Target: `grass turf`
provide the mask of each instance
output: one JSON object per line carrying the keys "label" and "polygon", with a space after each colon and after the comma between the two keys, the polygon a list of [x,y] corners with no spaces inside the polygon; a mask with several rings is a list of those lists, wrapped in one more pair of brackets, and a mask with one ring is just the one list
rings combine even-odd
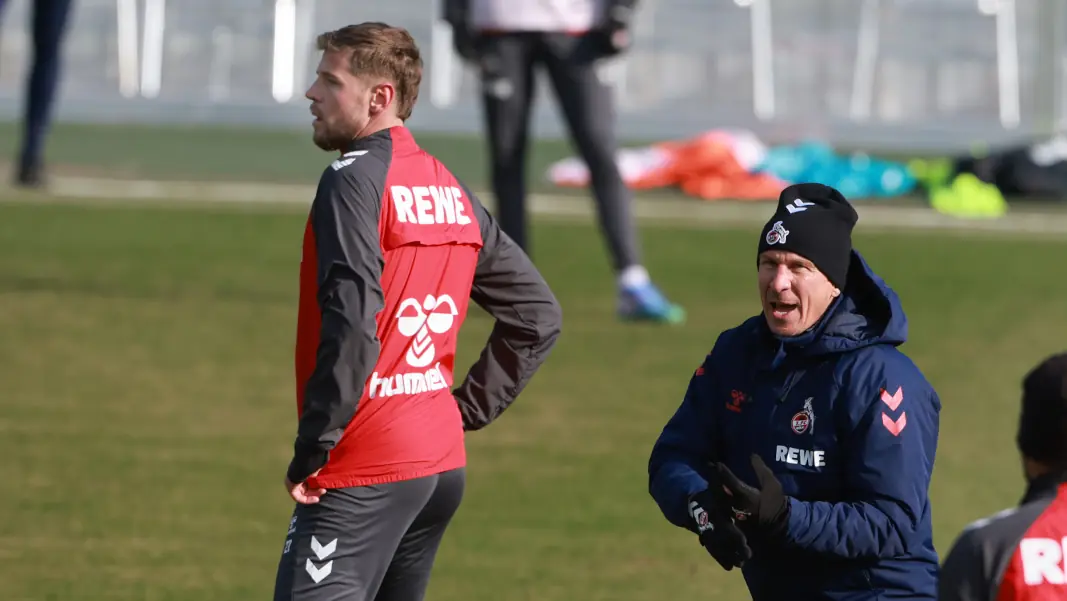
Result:
{"label": "grass turf", "polygon": [[[291,361],[302,211],[285,209],[96,207],[0,203],[0,455],[0,474],[8,485],[0,503],[0,576],[5,600],[237,600],[269,597],[291,507],[281,485],[295,423]],[[566,326],[557,350],[517,403],[496,425],[469,437],[470,473],[465,501],[443,544],[428,598],[433,601],[618,601],[683,598],[745,598],[741,575],[722,572],[689,535],[666,524],[645,490],[649,446],[679,402],[690,375],[719,332],[756,311],[753,231],[643,230],[649,267],[666,290],[690,311],[689,323],[680,329],[620,325],[612,318],[612,285],[599,237],[589,225],[540,222],[536,230],[534,256],[564,305]],[[937,545],[942,554],[965,523],[1016,502],[1023,487],[1013,441],[1020,375],[1039,359],[1061,348],[1067,321],[1067,283],[1055,274],[1066,246],[1054,241],[907,235],[857,235],[857,243],[880,274],[900,292],[911,321],[911,341],[904,347],[938,389],[944,404],[938,461],[932,489]],[[473,361],[492,323],[473,310],[462,336],[460,366]]]}
{"label": "grass turf", "polygon": [[[334,155],[317,149],[311,141],[310,129],[260,129],[244,127],[93,124],[57,122],[50,132],[46,157],[49,174],[134,179],[225,181],[313,184]],[[490,188],[489,165],[486,143],[482,136],[415,131],[419,144],[429,152],[442,159],[456,176],[475,189],[484,190]],[[554,161],[578,155],[568,139],[538,138],[531,139],[527,161],[527,185],[530,192],[572,196],[588,196],[589,190],[556,186],[547,179],[547,169]],[[0,146],[0,177],[7,178],[16,157],[17,145],[21,132],[18,123],[0,122],[0,137],[13,143]],[[665,188],[635,192],[638,197],[689,198],[678,189]],[[658,140],[620,140],[622,146],[642,147]],[[902,162],[910,157],[881,157]]]}
{"label": "grass turf", "polygon": [[[46,157],[51,172],[70,175],[175,180],[258,181],[276,183],[314,183],[327,165],[337,155],[321,151],[312,144],[310,129],[262,129],[231,127],[181,127],[138,125],[99,125],[61,122],[54,125],[49,137]],[[452,171],[471,186],[481,189],[488,186],[486,143],[478,136],[415,132],[422,147],[446,161]],[[555,186],[546,180],[546,171],[551,162],[576,154],[567,140],[532,140],[528,160],[528,180],[531,191],[578,195],[583,192]],[[18,124],[0,121],[0,138],[13,143],[0,146],[0,163],[14,163],[21,133]],[[626,144],[646,144],[642,141],[625,141]],[[8,168],[0,176],[8,178]]]}

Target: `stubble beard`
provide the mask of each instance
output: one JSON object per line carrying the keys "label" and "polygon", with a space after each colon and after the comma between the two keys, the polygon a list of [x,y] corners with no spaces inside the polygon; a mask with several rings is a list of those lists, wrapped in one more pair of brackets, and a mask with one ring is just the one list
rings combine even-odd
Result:
{"label": "stubble beard", "polygon": [[331,127],[323,123],[320,129],[313,132],[313,141],[316,146],[325,151],[331,152],[343,149],[355,138],[355,132],[350,130],[355,129],[347,124],[338,124]]}

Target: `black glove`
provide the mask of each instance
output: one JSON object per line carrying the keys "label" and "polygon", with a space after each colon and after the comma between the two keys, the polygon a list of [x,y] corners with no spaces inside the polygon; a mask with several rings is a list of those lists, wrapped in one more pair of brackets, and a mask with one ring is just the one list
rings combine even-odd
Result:
{"label": "black glove", "polygon": [[726,501],[732,509],[735,521],[740,523],[742,527],[753,525],[772,538],[781,535],[787,527],[789,514],[789,502],[783,491],[781,484],[759,456],[754,453],[751,457],[751,463],[759,480],[760,488],[755,488],[741,481],[721,462],[716,464],[719,477],[729,497]]}
{"label": "black glove", "polygon": [[461,28],[453,27],[453,47],[457,54],[464,60],[468,62],[475,62],[478,56],[477,49],[477,36],[466,27]]}
{"label": "black glove", "polygon": [[718,495],[711,489],[707,489],[690,497],[688,508],[699,535],[699,542],[706,550],[726,571],[730,571],[735,567],[742,567],[752,555],[745,536],[723,508],[720,498],[725,495]]}
{"label": "black glove", "polygon": [[614,56],[628,49],[632,43],[632,38],[630,32],[630,24],[633,12],[632,8],[621,2],[609,7],[607,18],[603,25],[592,32],[598,53],[601,57],[609,57]]}
{"label": "black glove", "polygon": [[453,37],[453,48],[462,59],[469,62],[475,61],[477,57],[477,35],[469,26],[468,16],[470,11],[469,0],[442,0],[443,20],[451,25]]}

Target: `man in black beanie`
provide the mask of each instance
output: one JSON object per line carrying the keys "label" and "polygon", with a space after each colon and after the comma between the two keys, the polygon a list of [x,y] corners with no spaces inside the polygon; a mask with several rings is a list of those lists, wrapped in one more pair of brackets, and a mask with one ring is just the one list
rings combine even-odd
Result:
{"label": "man in black beanie", "polygon": [[979,520],[968,526],[956,540],[943,565],[940,583],[940,601],[994,601],[1005,599],[1019,601],[1067,598],[1067,444],[1067,352],[1049,357],[1028,373],[1023,382],[1022,405],[1016,439],[1028,488],[1018,506]]}
{"label": "man in black beanie", "polygon": [[721,334],[689,382],[683,401],[656,441],[649,462],[649,491],[669,522],[696,534],[701,545],[726,571],[740,566],[754,601],[936,599],[938,559],[933,543],[928,491],[938,442],[940,399],[916,365],[897,348],[907,339],[907,320],[897,295],[851,246],[858,213],[837,190],[820,184],[797,184],[782,191],[776,210],[760,233],[756,265],[762,313]]}
{"label": "man in black beanie", "polygon": [[851,260],[852,244],[851,233],[858,220],[857,212],[837,190],[820,184],[798,184],[785,189],[780,195],[777,210],[765,226],[759,241],[757,260],[759,271],[759,283],[768,325],[776,335],[795,336],[807,330],[817,322],[845,287]]}

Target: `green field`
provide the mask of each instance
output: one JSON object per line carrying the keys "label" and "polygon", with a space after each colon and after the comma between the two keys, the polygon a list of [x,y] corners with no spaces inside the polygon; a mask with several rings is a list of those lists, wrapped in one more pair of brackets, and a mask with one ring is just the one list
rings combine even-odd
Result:
{"label": "green field", "polygon": [[[64,122],[56,124],[48,140],[47,160],[51,173],[67,176],[212,181],[246,181],[313,184],[333,156],[315,147],[310,138],[310,129],[260,129],[201,126],[185,127],[126,125],[105,126]],[[487,148],[483,139],[478,136],[415,132],[421,147],[444,160],[457,177],[478,190],[489,189]],[[584,195],[584,191],[555,186],[546,177],[548,167],[557,160],[578,155],[566,139],[538,139],[532,141],[527,163],[528,186],[532,192],[565,195]],[[0,139],[11,142],[0,146],[0,177],[5,183],[15,156],[20,132],[16,124],[0,122]],[[640,197],[684,197],[679,191],[671,188],[639,192]],[[624,146],[643,146],[657,140],[622,140]],[[903,161],[906,157],[883,157]]]}
{"label": "green field", "polygon": [[[226,180],[313,184],[334,156],[315,147],[310,138],[310,130],[269,130],[199,126],[195,127],[105,126],[58,122],[49,137],[47,158],[52,171],[61,175],[92,176],[173,180]],[[456,175],[481,190],[487,185],[486,171],[488,163],[484,141],[476,137],[459,135],[419,134],[418,141],[427,151],[444,158]],[[531,191],[574,192],[555,187],[544,178],[548,164],[575,153],[565,140],[541,140],[532,145],[528,165]],[[20,132],[16,124],[0,122],[0,140],[10,141],[0,146],[0,177],[5,184],[11,170],[6,165],[14,161]]]}
{"label": "green field", "polygon": [[[92,207],[32,200],[0,204],[0,466],[7,489],[0,499],[0,587],[4,600],[229,601],[269,598],[291,508],[281,484],[295,427],[292,362],[302,210],[281,208]],[[754,253],[756,229],[710,231],[643,228],[648,264],[665,289],[690,311],[684,328],[619,325],[612,319],[613,292],[601,241],[589,224],[541,222],[536,227],[536,259],[564,306],[564,332],[554,354],[514,407],[492,427],[469,436],[470,472],[466,500],[442,547],[429,597],[433,601],[625,601],[745,598],[740,573],[723,573],[689,535],[667,524],[646,492],[645,467],[650,446],[681,398],[689,377],[720,331],[756,311]],[[938,389],[944,405],[933,496],[937,546],[943,553],[963,524],[1018,501],[1023,486],[1013,440],[1020,376],[1036,361],[1062,348],[1067,322],[1067,282],[1061,275],[1067,243],[1024,238],[858,233],[857,242],[875,268],[900,292],[911,321],[911,341],[904,347]],[[472,363],[492,323],[473,310],[462,336],[460,365]]]}

